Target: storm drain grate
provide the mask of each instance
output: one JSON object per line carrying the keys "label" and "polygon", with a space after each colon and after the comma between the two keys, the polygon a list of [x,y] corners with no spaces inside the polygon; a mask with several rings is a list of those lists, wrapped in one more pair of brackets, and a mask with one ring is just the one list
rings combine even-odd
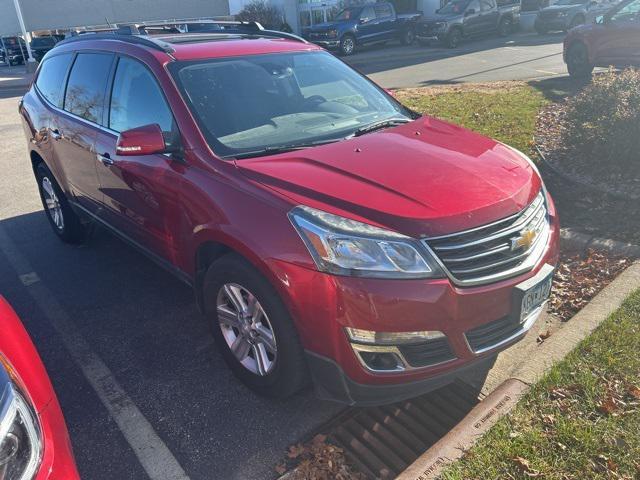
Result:
{"label": "storm drain grate", "polygon": [[329,440],[343,448],[347,456],[359,470],[372,479],[392,479],[404,470],[423,453],[463,419],[466,415],[478,402],[478,391],[463,383],[457,382],[448,386],[413,399],[381,407],[352,408],[339,417],[328,429]]}

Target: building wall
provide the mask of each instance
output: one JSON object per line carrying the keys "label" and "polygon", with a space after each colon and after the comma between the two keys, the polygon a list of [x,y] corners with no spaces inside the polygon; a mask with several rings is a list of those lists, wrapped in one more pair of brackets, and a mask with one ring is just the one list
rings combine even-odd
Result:
{"label": "building wall", "polygon": [[[229,14],[229,0],[20,0],[27,31],[44,30],[63,28],[110,23],[183,18],[220,16]],[[16,33],[19,29],[14,7],[13,0],[0,0],[0,34],[9,34]]]}

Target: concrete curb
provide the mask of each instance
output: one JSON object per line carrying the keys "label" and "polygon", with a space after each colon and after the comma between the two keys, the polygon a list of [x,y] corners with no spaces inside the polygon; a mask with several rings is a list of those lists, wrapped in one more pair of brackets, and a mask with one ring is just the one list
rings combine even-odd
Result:
{"label": "concrete curb", "polygon": [[640,258],[640,246],[608,239],[600,238],[572,230],[567,228],[563,228],[560,233],[561,237],[561,248],[566,251],[574,251],[583,252],[590,248],[598,250],[603,250],[616,255],[625,256],[635,258]]}
{"label": "concrete curb", "polygon": [[[557,332],[542,344],[536,354],[526,359],[514,373],[512,377],[501,384],[481,402],[453,429],[398,476],[396,480],[429,480],[437,478],[447,465],[462,457],[486,431],[513,408],[521,397],[529,391],[530,385],[538,381],[554,364],[562,359],[616,310],[631,293],[640,287],[640,262],[636,262],[623,272]],[[592,245],[592,240],[579,243],[588,246]]]}

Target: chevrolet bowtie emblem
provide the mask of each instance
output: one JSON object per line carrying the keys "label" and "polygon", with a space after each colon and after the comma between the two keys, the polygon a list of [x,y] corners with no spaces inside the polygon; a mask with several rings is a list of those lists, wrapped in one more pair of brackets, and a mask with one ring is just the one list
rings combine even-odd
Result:
{"label": "chevrolet bowtie emblem", "polygon": [[529,249],[537,236],[537,232],[534,230],[527,230],[520,232],[519,236],[511,238],[511,250],[514,251],[521,248],[525,250]]}

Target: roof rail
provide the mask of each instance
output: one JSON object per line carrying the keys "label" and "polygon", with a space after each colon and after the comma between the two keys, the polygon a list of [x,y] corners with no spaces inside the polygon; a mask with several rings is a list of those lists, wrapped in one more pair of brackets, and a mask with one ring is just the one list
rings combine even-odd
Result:
{"label": "roof rail", "polygon": [[147,36],[128,33],[129,27],[115,31],[94,33],[90,32],[83,33],[79,35],[70,37],[58,43],[56,46],[88,40],[115,40],[138,45],[144,46],[170,54],[175,52],[174,48],[169,43]]}

